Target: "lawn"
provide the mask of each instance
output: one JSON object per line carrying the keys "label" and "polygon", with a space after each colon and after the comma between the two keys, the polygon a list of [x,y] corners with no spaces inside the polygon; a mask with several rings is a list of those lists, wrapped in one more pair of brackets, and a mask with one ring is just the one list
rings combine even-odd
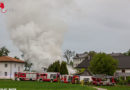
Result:
{"label": "lawn", "polygon": [[123,86],[118,85],[114,86],[100,86],[100,88],[106,88],[108,90],[130,90],[130,86]]}
{"label": "lawn", "polygon": [[5,80],[0,80],[0,89],[3,88],[7,88],[7,90],[10,88],[16,88],[18,90],[97,90],[95,89],[90,86],[82,86],[79,84],[75,85],[77,84],[71,84],[57,83],[43,82],[31,81],[33,82],[29,81],[19,81]]}

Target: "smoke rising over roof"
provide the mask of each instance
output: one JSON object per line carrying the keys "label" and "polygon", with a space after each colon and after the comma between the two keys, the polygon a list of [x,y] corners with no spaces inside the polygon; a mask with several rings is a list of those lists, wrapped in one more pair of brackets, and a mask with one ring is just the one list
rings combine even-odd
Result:
{"label": "smoke rising over roof", "polygon": [[[77,3],[72,0],[11,0],[7,1],[7,8],[9,8],[7,15],[7,21],[8,29],[10,33],[11,38],[15,44],[24,55],[24,59],[26,60],[30,60],[34,65],[34,69],[39,69],[43,66],[47,66],[53,62],[61,57],[62,53],[61,52],[61,47],[63,42],[64,34],[66,31],[68,27],[68,22],[71,21],[78,11],[78,9],[76,4]],[[73,14],[71,13],[72,11],[73,13]]]}

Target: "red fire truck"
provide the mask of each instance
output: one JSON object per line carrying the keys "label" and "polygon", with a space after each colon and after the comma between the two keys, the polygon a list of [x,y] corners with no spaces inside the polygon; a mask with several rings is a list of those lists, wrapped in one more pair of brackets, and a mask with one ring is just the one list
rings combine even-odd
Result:
{"label": "red fire truck", "polygon": [[73,76],[71,75],[62,75],[61,78],[61,82],[66,83],[71,83],[73,78]]}
{"label": "red fire truck", "polygon": [[58,82],[59,79],[60,81],[60,73],[52,72],[45,72],[47,73],[43,73],[39,74],[38,81],[43,81],[54,82]]}
{"label": "red fire truck", "polygon": [[101,76],[97,75],[99,76],[93,76],[92,78],[93,82],[92,80],[93,85],[115,85],[116,84],[113,76]]}
{"label": "red fire truck", "polygon": [[19,81],[22,80],[26,81],[27,80],[37,80],[39,75],[38,73],[32,72],[16,72],[15,75],[15,80]]}
{"label": "red fire truck", "polygon": [[72,84],[78,84],[80,81],[80,77],[78,75],[74,75],[72,79]]}

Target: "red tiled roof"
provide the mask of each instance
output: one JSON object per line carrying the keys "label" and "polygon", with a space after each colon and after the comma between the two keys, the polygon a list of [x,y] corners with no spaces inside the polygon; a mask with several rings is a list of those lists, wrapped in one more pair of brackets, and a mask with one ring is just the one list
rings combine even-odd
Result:
{"label": "red tiled roof", "polygon": [[0,58],[0,62],[15,62],[22,63],[26,63],[24,61],[17,59],[7,56],[1,56]]}

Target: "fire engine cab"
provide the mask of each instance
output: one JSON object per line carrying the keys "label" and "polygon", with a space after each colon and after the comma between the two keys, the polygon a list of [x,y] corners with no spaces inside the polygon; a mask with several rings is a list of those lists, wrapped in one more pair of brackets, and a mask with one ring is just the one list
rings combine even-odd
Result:
{"label": "fire engine cab", "polygon": [[58,82],[59,79],[60,81],[60,73],[52,72],[45,72],[47,73],[43,73],[39,74],[38,81],[43,81],[54,82]]}
{"label": "fire engine cab", "polygon": [[116,84],[113,76],[105,76],[101,75],[103,76],[99,75],[95,75],[97,76],[93,76],[92,78],[93,82],[92,80],[93,85],[115,85]]}
{"label": "fire engine cab", "polygon": [[80,81],[80,77],[78,75],[74,75],[72,79],[72,84],[78,84]]}
{"label": "fire engine cab", "polygon": [[66,83],[71,83],[73,78],[73,76],[71,75],[62,75],[61,78],[61,82]]}
{"label": "fire engine cab", "polygon": [[15,75],[15,80],[19,81],[22,80],[26,81],[27,80],[37,80],[39,75],[38,73],[32,72],[16,72]]}

